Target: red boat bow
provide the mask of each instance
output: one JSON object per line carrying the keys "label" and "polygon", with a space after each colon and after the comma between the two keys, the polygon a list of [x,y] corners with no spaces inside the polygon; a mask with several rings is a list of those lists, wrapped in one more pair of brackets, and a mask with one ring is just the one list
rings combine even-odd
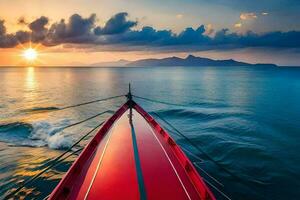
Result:
{"label": "red boat bow", "polygon": [[215,200],[215,198],[185,154],[169,135],[149,114],[133,101],[129,100],[110,118],[106,122],[91,141],[85,148],[55,189],[50,195],[49,199],[54,200],[66,199],[91,200],[102,199],[106,200],[115,199],[123,199],[127,200],[144,199],[156,200],[165,199],[187,199]]}

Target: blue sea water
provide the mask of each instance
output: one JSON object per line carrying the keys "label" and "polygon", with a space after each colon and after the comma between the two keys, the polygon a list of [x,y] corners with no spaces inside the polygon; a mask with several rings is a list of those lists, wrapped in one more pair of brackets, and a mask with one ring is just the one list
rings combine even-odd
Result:
{"label": "blue sea water", "polygon": [[[109,114],[97,118],[82,125],[59,131],[62,127],[84,119],[105,110],[116,110],[126,99],[122,98],[60,111],[55,108],[126,93],[130,81],[135,95],[172,103],[182,104],[182,106],[165,105],[136,99],[148,112],[160,114],[201,148],[203,153],[193,148],[187,141],[178,136],[162,122],[158,120],[170,133],[198,168],[200,174],[210,183],[222,191],[233,200],[261,200],[265,199],[284,200],[298,200],[300,196],[300,68],[266,67],[163,67],[110,68],[0,68],[0,199],[16,188],[23,182],[43,170],[47,162],[60,154],[82,135],[103,120],[107,118]],[[77,156],[74,155],[42,176],[18,193],[15,199],[42,199],[50,193]],[[210,186],[219,199],[227,199],[219,195],[217,191]],[[217,165],[206,157],[203,152],[215,160]],[[202,169],[219,181],[218,182],[205,174]],[[87,144],[86,140],[80,146]]]}

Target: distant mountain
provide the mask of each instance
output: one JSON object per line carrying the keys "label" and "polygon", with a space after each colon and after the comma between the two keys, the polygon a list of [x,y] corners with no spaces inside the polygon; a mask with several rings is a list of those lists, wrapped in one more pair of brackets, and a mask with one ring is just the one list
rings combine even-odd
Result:
{"label": "distant mountain", "polygon": [[236,61],[232,59],[226,60],[215,60],[207,58],[198,57],[191,55],[190,55],[185,58],[173,57],[169,57],[161,59],[144,59],[126,63],[126,66],[270,66],[275,67],[278,65],[272,64],[263,64],[265,63],[259,64],[261,63],[255,64],[251,64],[249,63]]}
{"label": "distant mountain", "polygon": [[266,66],[275,67],[278,65],[272,64],[259,63],[257,64],[251,64],[249,63],[236,61],[232,59],[224,60],[215,60],[207,58],[192,56],[194,55],[190,55],[185,58],[174,57],[170,57],[159,59],[144,59],[133,61],[124,60],[122,59],[118,61],[108,62],[104,62],[94,63],[89,66],[100,67],[123,67],[130,66],[134,67],[143,66],[154,66],[152,67],[159,66]]}
{"label": "distant mountain", "polygon": [[94,63],[89,66],[100,67],[121,67],[125,66],[130,63],[130,61],[122,59],[118,61],[108,62],[104,62]]}

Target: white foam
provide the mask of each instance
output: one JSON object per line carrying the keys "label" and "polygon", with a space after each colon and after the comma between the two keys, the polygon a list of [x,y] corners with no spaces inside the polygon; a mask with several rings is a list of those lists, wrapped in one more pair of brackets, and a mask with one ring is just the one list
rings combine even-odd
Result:
{"label": "white foam", "polygon": [[58,149],[67,148],[71,146],[72,145],[72,141],[71,137],[67,137],[65,136],[61,133],[57,133],[57,134],[50,136],[47,138],[47,143],[50,148],[54,149]]}
{"label": "white foam", "polygon": [[69,130],[63,130],[63,128],[72,123],[67,119],[63,119],[65,120],[50,123],[46,121],[33,122],[33,124],[21,123],[15,123],[6,125],[2,125],[0,142],[1,141],[7,142],[11,145],[18,145],[25,146],[40,147],[47,146],[53,149],[62,149],[67,148],[71,146],[73,142],[73,136],[76,137],[74,134],[74,129]]}
{"label": "white foam", "polygon": [[49,148],[56,149],[69,148],[72,144],[72,138],[63,132],[57,132],[62,129],[61,128],[68,124],[69,120],[64,120],[58,123],[59,124],[52,125],[47,122],[38,122],[33,124],[34,129],[33,130],[30,136],[30,139],[35,140],[34,142],[37,146],[41,146],[41,144],[44,144],[44,146],[48,146]]}

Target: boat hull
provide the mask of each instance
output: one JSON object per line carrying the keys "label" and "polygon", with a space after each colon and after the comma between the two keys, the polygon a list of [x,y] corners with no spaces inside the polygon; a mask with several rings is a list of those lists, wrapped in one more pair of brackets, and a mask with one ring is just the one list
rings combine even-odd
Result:
{"label": "boat hull", "polygon": [[155,200],[164,199],[191,199],[214,200],[215,198],[185,154],[170,136],[145,110],[133,101],[129,101],[122,106],[110,119],[108,119],[89,144],[88,144],[50,196],[49,199],[103,199],[107,200],[114,199],[151,199]]}

